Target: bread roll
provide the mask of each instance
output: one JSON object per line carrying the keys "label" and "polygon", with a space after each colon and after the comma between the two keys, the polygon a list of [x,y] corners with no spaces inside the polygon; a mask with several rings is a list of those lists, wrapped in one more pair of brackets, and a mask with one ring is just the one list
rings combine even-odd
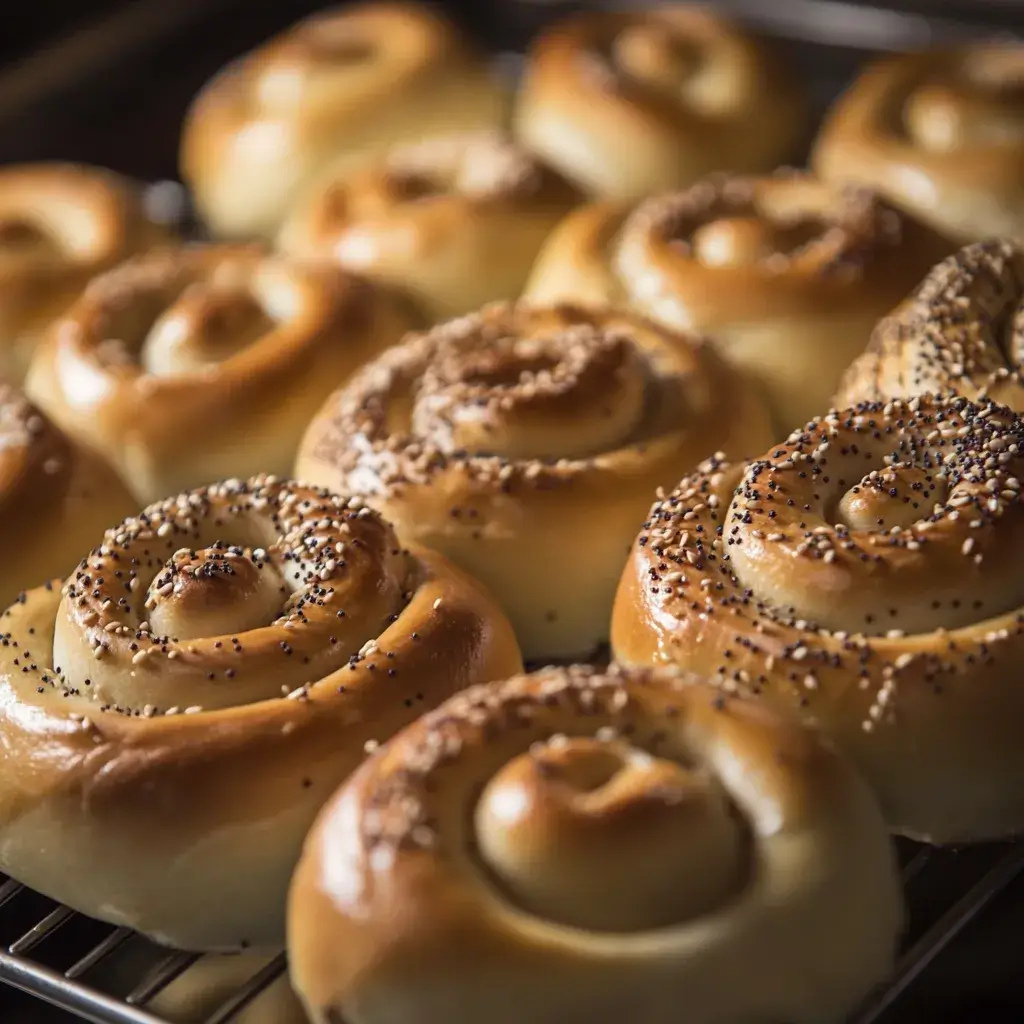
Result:
{"label": "bread roll", "polygon": [[292,978],[314,1023],[497,1024],[642,1021],[646,1024],[777,1021],[807,1024],[840,1020],[891,968],[903,911],[894,860],[876,802],[846,762],[793,721],[675,674],[555,668],[461,694],[406,730],[364,764],[323,809],[305,844],[289,897],[288,934]]}
{"label": "bread roll", "polygon": [[864,401],[884,401],[896,397],[909,399],[932,392],[954,392],[976,400],[989,397],[1020,412],[1024,411],[1024,387],[1021,380],[1024,337],[1024,249],[1005,240],[971,244],[935,267],[911,296],[877,326],[867,351],[855,361],[844,376],[835,402],[842,407]]}
{"label": "bread roll", "polygon": [[5,608],[25,589],[74,568],[82,552],[108,524],[136,511],[136,503],[112,469],[104,461],[75,445],[14,387],[0,382],[0,533],[5,547],[0,572],[0,603]]}
{"label": "bread roll", "polygon": [[89,280],[98,273],[169,236],[170,230],[147,217],[141,191],[134,183],[108,171],[92,167],[58,163],[41,163],[0,167],[0,379],[21,385],[32,354],[49,325],[69,306]]}
{"label": "bread roll", "polygon": [[543,241],[554,226],[581,198],[577,190],[518,146],[491,132],[438,137],[419,143],[396,146],[367,171],[347,178],[333,173],[325,177],[285,223],[279,248],[294,255],[327,257],[407,296],[433,322],[468,313],[491,301],[518,298]]}
{"label": "bread roll", "polygon": [[440,557],[421,548],[401,548],[390,525],[361,503],[305,486],[262,476],[247,482],[234,480],[167,499],[108,531],[61,588],[59,579],[29,592],[0,617],[0,871],[76,910],[186,950],[282,947],[285,889],[303,838],[318,808],[371,747],[463,687],[507,676],[521,664],[510,626],[484,590]]}
{"label": "bread roll", "polygon": [[458,30],[426,5],[399,1],[348,4],[316,13],[220,72],[198,95],[185,122],[181,150],[181,174],[192,189],[200,212],[216,235],[236,237],[273,237],[296,198],[328,164],[351,169],[379,155],[396,142],[423,138],[437,133],[495,127],[503,120],[507,99],[480,55]]}
{"label": "bread roll", "polygon": [[55,326],[53,335],[35,355],[26,384],[30,395],[71,435],[106,456],[126,479],[141,502],[152,501],[185,488],[263,471],[288,473],[305,424],[323,401],[357,366],[399,339],[411,323],[406,312],[367,283],[333,267],[264,256],[257,247],[194,246],[154,250],[99,277]]}
{"label": "bread roll", "polygon": [[782,433],[826,410],[844,369],[865,348],[875,323],[918,283],[928,268],[955,248],[926,228],[896,213],[863,191],[828,186],[806,175],[789,172],[763,178],[713,177],[683,192],[657,196],[633,208],[618,204],[596,204],[569,215],[546,243],[523,296],[529,301],[628,305],[674,328],[706,333],[723,356],[760,380]]}
{"label": "bread roll", "polygon": [[441,551],[489,587],[509,615],[528,660],[589,655],[607,636],[609,612],[625,554],[655,489],[714,449],[742,453],[770,442],[766,411],[747,383],[700,342],[624,314],[498,305],[411,337],[369,365],[325,404],[305,435],[295,470],[299,478],[362,495],[396,525],[399,535]]}
{"label": "bread roll", "polygon": [[935,843],[961,843],[1014,835],[1024,830],[1024,693],[1019,680],[1024,653],[1024,606],[1018,554],[1024,549],[1024,512],[1019,481],[1024,472],[1024,420],[995,403],[928,396],[828,413],[751,463],[708,462],[653,508],[631,553],[616,600],[611,635],[613,654],[629,665],[676,664],[717,678],[730,687],[752,691],[771,705],[798,710],[849,754],[875,788],[893,831]]}
{"label": "bread roll", "polygon": [[1024,63],[1024,43],[1000,41],[891,57],[870,66],[841,98],[825,120],[813,151],[813,165],[827,180],[859,182],[876,190],[898,205],[961,243],[997,236],[1011,236],[1024,241],[1024,94],[1019,87]]}
{"label": "bread roll", "polygon": [[701,7],[673,3],[629,12],[582,13],[555,24],[531,47],[514,115],[514,127],[521,141],[596,196],[615,199],[637,199],[650,192],[686,186],[714,171],[764,172],[796,156],[808,124],[806,97],[774,54],[727,20]]}

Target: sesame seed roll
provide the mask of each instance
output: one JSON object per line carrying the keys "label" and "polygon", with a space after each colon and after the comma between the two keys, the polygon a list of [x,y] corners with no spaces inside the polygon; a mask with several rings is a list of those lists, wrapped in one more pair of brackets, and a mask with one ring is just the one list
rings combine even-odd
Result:
{"label": "sesame seed roll", "polygon": [[857,406],[816,419],[756,460],[735,464],[712,459],[655,504],[630,554],[616,601],[611,632],[613,652],[628,665],[673,663],[715,677],[729,687],[756,694],[771,705],[794,709],[826,732],[853,758],[877,791],[892,830],[938,844],[993,839],[1024,830],[1024,691],[1018,683],[1024,650],[1024,607],[1017,556],[1024,543],[1024,506],[1020,491],[1024,421],[1002,406],[952,397],[926,397]]}
{"label": "sesame seed roll", "polygon": [[575,667],[540,672],[464,692],[414,724],[369,759],[327,803],[308,837],[289,893],[288,942],[292,981],[314,1023],[415,1024],[614,1022],[713,1022],[784,1021],[806,1024],[842,1019],[891,968],[902,921],[902,903],[892,850],[875,799],[846,761],[795,720],[675,673]]}
{"label": "sesame seed roll", "polygon": [[877,326],[869,346],[844,375],[834,404],[842,408],[863,401],[885,401],[891,398],[908,399],[930,393],[954,392],[975,400],[990,398],[1019,412],[1024,411],[1024,391],[1021,374],[1024,351],[1024,248],[1007,241],[995,240],[968,245],[933,268],[914,292]]}
{"label": "sesame seed roll", "polygon": [[152,250],[94,279],[78,301],[56,322],[51,339],[33,358],[26,385],[29,394],[67,433],[110,459],[142,503],[225,478],[264,472],[289,473],[304,426],[326,397],[362,363],[399,339],[411,324],[406,313],[367,282],[330,265],[301,262],[266,254],[257,246],[187,245]]}
{"label": "sesame seed roll", "polygon": [[865,191],[828,185],[799,172],[781,171],[769,177],[713,176],[681,192],[658,195],[637,205],[597,203],[570,214],[545,242],[523,297],[537,303],[565,301],[630,307],[670,327],[706,334],[723,357],[755,377],[765,391],[782,434],[826,410],[844,369],[864,348],[877,321],[905,297],[932,265],[955,248],[928,229],[882,204]]}
{"label": "sesame seed roll", "polygon": [[886,57],[868,66],[828,112],[812,151],[811,162],[816,171],[830,181],[856,182],[870,188],[961,244],[1006,235],[1024,241],[1024,90],[1024,43],[1003,39]]}
{"label": "sesame seed roll", "polygon": [[282,945],[285,890],[303,837],[320,805],[372,747],[464,686],[504,677],[522,665],[510,626],[483,589],[431,551],[400,546],[390,525],[361,502],[267,476],[246,481],[232,480],[164,500],[107,531],[62,586],[59,579],[25,593],[0,619],[0,871],[81,912],[185,949],[215,950]]}
{"label": "sesame seed roll", "polygon": [[478,133],[439,136],[416,143],[395,146],[362,173],[332,172],[322,178],[290,215],[279,237],[279,247],[291,255],[325,257],[405,296],[432,323],[471,312],[486,303],[519,295],[544,240],[560,219],[582,200],[582,194],[539,160],[498,133]]}
{"label": "sesame seed roll", "polygon": [[228,238],[273,237],[296,200],[327,166],[354,171],[399,141],[413,141],[438,133],[497,127],[504,118],[508,97],[471,41],[430,4],[392,0],[337,4],[311,15],[222,70],[203,87],[190,108],[182,132],[180,162],[183,180],[190,186],[200,212],[215,236]]}
{"label": "sesame seed roll", "polygon": [[146,212],[142,191],[137,184],[112,172],[90,166],[50,162],[0,167],[0,379],[21,386],[32,355],[54,320],[72,303],[93,276],[169,237],[172,232],[152,220]]}
{"label": "sesame seed roll", "polygon": [[666,485],[715,448],[735,453],[758,449],[771,438],[766,412],[750,385],[698,340],[660,328],[631,315],[496,304],[478,313],[412,336],[363,369],[325,405],[308,430],[299,453],[296,476],[321,485],[362,495],[394,523],[399,535],[442,552],[487,586],[509,614],[528,659],[586,657],[607,638],[608,618],[624,555],[657,486]]}
{"label": "sesame seed roll", "polygon": [[596,196],[629,200],[663,189],[685,186],[714,171],[762,172],[796,156],[808,127],[806,94],[766,42],[752,38],[731,21],[697,5],[654,3],[627,11],[586,12],[554,22],[530,47],[514,112],[514,129],[524,144]]}

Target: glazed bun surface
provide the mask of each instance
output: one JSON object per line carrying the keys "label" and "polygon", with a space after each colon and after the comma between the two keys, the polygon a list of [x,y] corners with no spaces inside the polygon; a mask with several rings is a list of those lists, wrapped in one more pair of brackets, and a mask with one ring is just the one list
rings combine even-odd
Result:
{"label": "glazed bun surface", "polygon": [[364,764],[325,806],[308,838],[289,894],[288,935],[292,980],[315,1024],[345,1019],[353,1024],[468,1024],[488,1018],[496,1024],[641,1021],[664,1024],[680,1020],[729,1023],[785,1020],[800,1024],[840,1019],[890,970],[903,914],[893,856],[878,808],[858,776],[813,734],[792,720],[671,673],[575,668],[545,671],[462,693],[406,730]]}
{"label": "glazed bun surface", "polygon": [[887,58],[868,68],[840,99],[826,119],[814,147],[812,162],[817,171],[829,180],[857,182],[866,185],[960,243],[1009,236],[1024,242],[1024,95],[1019,86],[1024,67],[1024,44],[1017,42],[979,43],[953,50],[936,50]]}
{"label": "glazed bun surface", "polygon": [[140,187],[115,173],[93,167],[60,163],[9,165],[0,169],[0,378],[15,384],[22,384],[31,356],[50,324],[69,306],[93,276],[170,236],[170,231],[148,216]]}
{"label": "glazed bun surface", "polygon": [[616,600],[610,639],[615,657],[631,665],[674,664],[712,677],[773,705],[796,710],[831,737],[853,759],[878,794],[892,830],[927,841],[955,844],[1011,836],[1024,830],[1024,750],[1018,740],[1024,719],[1024,690],[1018,685],[1024,649],[1024,600],[1018,563],[1024,540],[1024,505],[1019,488],[1024,466],[1024,421],[1001,405],[927,395],[829,413],[754,460],[733,465],[712,459],[653,507],[629,558]]}
{"label": "glazed bun surface", "polygon": [[88,915],[140,932],[162,943],[193,951],[282,947],[285,888],[317,809],[373,746],[460,689],[521,670],[511,627],[482,588],[430,551],[401,547],[391,526],[366,506],[307,486],[266,478],[236,480],[177,495],[108,530],[62,587],[58,579],[29,592],[0,617],[0,870],[37,891]]}
{"label": "glazed bun surface", "polygon": [[928,229],[884,205],[862,190],[830,186],[798,172],[781,172],[766,178],[716,176],[684,191],[657,196],[632,207],[627,204],[595,204],[571,213],[546,242],[524,293],[525,301],[625,305],[672,328],[706,334],[724,357],[761,382],[779,427],[785,432],[826,410],[844,369],[863,350],[878,319],[890,311],[953,246]]}
{"label": "glazed bun surface", "polygon": [[536,41],[527,56],[524,80],[515,106],[514,127],[525,144],[591,193],[611,199],[636,199],[650,192],[685,186],[715,171],[765,172],[795,156],[808,125],[806,98],[774,54],[730,22],[703,8],[679,4],[628,12],[583,13],[558,22]]}
{"label": "glazed bun surface", "polygon": [[413,141],[440,133],[499,127],[504,117],[506,98],[481,56],[460,32],[428,5],[398,1],[348,4],[314,14],[230,66],[208,83],[193,103],[184,128],[180,158],[183,177],[193,191],[201,213],[216,236],[272,238],[302,192],[329,165],[350,170],[365,164],[399,141]]}
{"label": "glazed bun surface", "polygon": [[515,144],[492,132],[440,137],[394,147],[377,163],[358,175],[328,174],[309,194],[285,224],[278,243],[282,250],[295,255],[326,257],[408,297],[432,322],[466,314],[491,301],[518,298],[543,241],[560,219],[582,199],[580,193],[557,174]]}
{"label": "glazed bun surface", "polygon": [[13,602],[20,592],[74,568],[82,552],[110,524],[136,511],[137,504],[114,471],[101,459],[73,443],[13,386],[0,383],[0,533],[4,547],[0,580],[0,604],[5,607]]}
{"label": "glazed bun surface", "polygon": [[656,488],[712,451],[753,451],[771,440],[766,410],[750,385],[693,337],[664,330],[632,315],[503,304],[412,336],[367,366],[325,404],[304,437],[295,471],[301,479],[362,495],[394,523],[399,535],[442,552],[487,586],[510,616],[527,659],[587,656],[607,638],[608,616],[624,556]]}
{"label": "glazed bun surface", "polygon": [[970,244],[935,267],[905,301],[878,324],[867,350],[851,366],[842,379],[835,404],[842,407],[864,401],[885,401],[891,398],[909,399],[930,393],[952,392],[974,399],[990,398],[1019,412],[1024,411],[1024,386],[1020,377],[1024,359],[1024,248],[1004,240]]}
{"label": "glazed bun surface", "polygon": [[64,316],[33,360],[27,383],[29,393],[68,434],[107,457],[144,503],[186,488],[263,471],[289,472],[303,428],[324,399],[361,364],[398,340],[411,324],[407,312],[371,285],[334,267],[266,255],[256,246],[190,245],[150,251],[96,279]]}

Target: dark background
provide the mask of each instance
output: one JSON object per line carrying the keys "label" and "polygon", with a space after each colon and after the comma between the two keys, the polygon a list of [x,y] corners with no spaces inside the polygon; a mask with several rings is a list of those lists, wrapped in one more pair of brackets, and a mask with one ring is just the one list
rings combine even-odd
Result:
{"label": "dark background", "polygon": [[[85,3],[51,0],[7,0],[0,21],[0,163],[54,158],[102,164],[150,182],[175,176],[179,125],[189,102],[203,83],[222,65],[309,12],[328,5],[309,0],[96,0]],[[721,6],[747,16],[752,24],[777,36],[814,85],[820,107],[829,102],[874,50],[906,47],[965,35],[1018,30],[1024,35],[1024,3],[1013,0],[879,0],[871,6],[810,0],[722,0]],[[1024,1020],[1024,875],[940,958],[885,1020],[887,1024],[1013,1024]],[[521,0],[454,0],[444,5],[493,51],[518,52],[543,20],[587,4]],[[0,1024],[44,1024],[75,1021],[0,985]],[[892,22],[879,7],[920,16]],[[928,898],[942,909],[941,881]]]}

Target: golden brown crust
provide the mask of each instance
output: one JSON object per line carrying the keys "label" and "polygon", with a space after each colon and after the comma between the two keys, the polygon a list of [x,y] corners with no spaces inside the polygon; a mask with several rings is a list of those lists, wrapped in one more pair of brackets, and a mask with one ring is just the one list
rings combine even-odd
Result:
{"label": "golden brown crust", "polygon": [[1018,88],[1024,61],[1024,45],[1006,42],[977,44],[952,50],[936,50],[887,58],[869,67],[840,99],[826,119],[814,147],[812,162],[817,172],[832,181],[854,181],[872,188],[960,243],[996,236],[1024,239],[1024,101]]}
{"label": "golden brown crust", "polygon": [[[281,945],[284,891],[304,833],[324,799],[360,761],[365,750],[459,689],[518,671],[519,656],[510,627],[484,590],[430,551],[400,549],[390,526],[362,504],[304,486],[260,478],[229,482],[170,499],[111,529],[65,584],[39,587],[4,613],[0,669],[0,869],[39,891],[90,915],[141,931],[165,943],[195,950]],[[179,588],[229,590],[231,611],[211,618],[202,607],[173,617]],[[183,547],[194,552],[188,583],[168,571]],[[255,595],[239,566],[253,568],[261,578]],[[170,611],[175,634],[163,633]]]}
{"label": "golden brown crust", "polygon": [[761,381],[780,427],[785,431],[826,410],[844,368],[862,351],[877,320],[892,309],[952,247],[929,230],[856,189],[831,187],[798,172],[781,172],[766,178],[715,176],[685,191],[654,197],[634,208],[621,204],[599,204],[571,213],[546,242],[524,293],[524,301],[626,305],[670,327],[707,334],[723,356]]}
{"label": "golden brown crust", "polygon": [[467,313],[491,301],[517,298],[545,238],[560,219],[582,199],[580,193],[552,169],[496,133],[476,133],[436,137],[422,142],[393,147],[378,164],[357,175],[327,174],[285,221],[278,247],[290,254],[332,258],[344,267],[406,295],[434,322]]}
{"label": "golden brown crust", "polygon": [[187,118],[182,139],[181,162],[183,177],[193,190],[202,215],[217,235],[273,237],[297,197],[329,164],[351,171],[396,143],[442,132],[497,127],[503,119],[506,97],[469,41],[430,7],[408,2],[363,2],[316,13],[220,72],[198,95]]}
{"label": "golden brown crust", "polygon": [[605,673],[578,667],[546,670],[461,694],[407,729],[365,763],[326,805],[307,839],[289,897],[288,934],[292,981],[316,1024],[343,1018],[365,1024],[408,1018],[431,1024],[591,1021],[602,1024],[629,1017],[660,1024],[676,1020],[683,1005],[690,1020],[837,1020],[888,972],[903,914],[893,859],[880,814],[865,786],[843,760],[791,720],[677,674],[613,669]]}
{"label": "golden brown crust", "polygon": [[937,842],[966,842],[1014,834],[1024,829],[1024,761],[1019,736],[1024,714],[1024,692],[1019,685],[1024,617],[1015,555],[1024,539],[1024,504],[1020,497],[1024,421],[999,405],[925,396],[831,413],[748,464],[710,461],[654,507],[631,553],[617,596],[612,625],[613,653],[626,664],[675,664],[722,679],[730,687],[755,692],[772,705],[795,708],[830,735],[854,759],[879,794],[893,830]]}
{"label": "golden brown crust", "polygon": [[359,365],[399,339],[411,324],[405,311],[371,285],[335,267],[264,255],[258,247],[196,245],[154,250],[97,278],[56,325],[52,336],[34,358],[27,383],[29,394],[70,434],[109,458],[141,501],[153,501],[184,488],[259,471],[289,472],[302,431],[319,404]]}
{"label": "golden brown crust", "polygon": [[5,545],[0,578],[0,603],[5,608],[25,589],[59,574],[70,572],[83,550],[109,523],[136,511],[136,503],[114,471],[100,458],[77,447],[14,387],[0,382],[0,533]]}
{"label": "golden brown crust", "polygon": [[1009,241],[993,241],[971,244],[937,265],[911,295],[878,324],[867,349],[844,374],[834,403],[841,408],[863,401],[885,401],[891,398],[911,398],[929,393],[953,392],[974,399],[990,398],[1019,412],[1024,411],[1024,390],[1021,373],[1024,350],[1024,250]]}
{"label": "golden brown crust", "polygon": [[112,172],[93,167],[58,163],[42,163],[0,167],[0,378],[20,385],[26,372],[31,355],[47,328],[72,302],[92,277],[134,254],[168,238],[170,231],[147,217],[140,188]]}
{"label": "golden brown crust", "polygon": [[806,97],[766,45],[747,36],[735,25],[707,10],[678,4],[630,13],[587,13],[565,19],[544,33],[531,49],[515,112],[515,130],[526,145],[596,196],[632,200],[651,192],[688,185],[712,171],[764,172],[793,157],[807,127]]}
{"label": "golden brown crust", "polygon": [[624,553],[655,488],[667,484],[679,467],[692,466],[709,448],[743,452],[771,440],[766,411],[748,383],[727,368],[702,343],[625,314],[588,312],[579,309],[497,305],[408,339],[365,368],[325,404],[304,438],[296,465],[299,477],[362,495],[395,523],[400,535],[442,552],[486,584],[509,614],[528,658],[587,656],[607,635],[607,618]]}

